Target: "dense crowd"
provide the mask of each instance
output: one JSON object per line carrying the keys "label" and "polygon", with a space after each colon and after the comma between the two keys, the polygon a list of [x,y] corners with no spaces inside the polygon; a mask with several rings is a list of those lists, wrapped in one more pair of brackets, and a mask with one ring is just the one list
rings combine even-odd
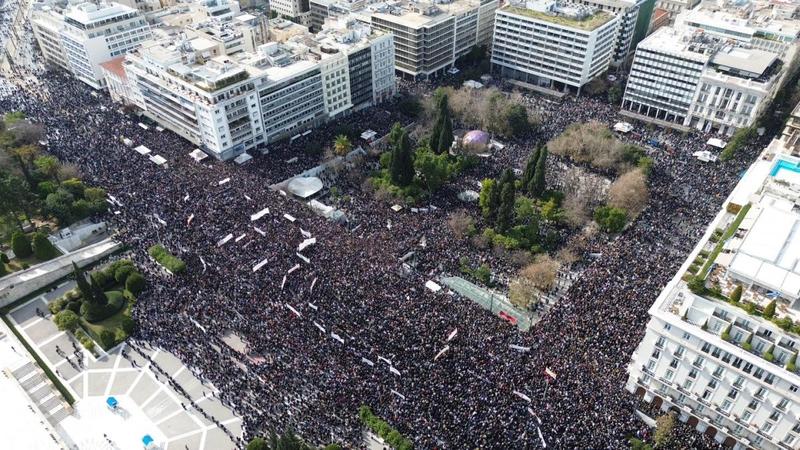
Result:
{"label": "dense crowd", "polygon": [[[668,135],[670,151],[655,151],[650,205],[627,231],[608,245],[561,301],[526,335],[465,299],[442,291],[435,294],[423,286],[467,250],[445,226],[445,212],[452,209],[452,192],[431,201],[438,209],[422,215],[377,204],[357,217],[358,227],[341,227],[313,214],[302,204],[266,188],[294,171],[285,163],[305,142],[277,149],[244,167],[218,162],[195,163],[188,155],[193,146],[171,133],[143,129],[103,95],[93,97],[83,84],[58,73],[46,73],[35,78],[19,76],[17,86],[5,86],[0,112],[21,110],[46,129],[46,151],[80,168],[87,183],[105,188],[114,199],[108,217],[151,281],[134,308],[139,343],[167,348],[220,391],[220,398],[244,418],[245,439],[264,431],[291,428],[313,444],[338,441],[357,448],[363,444],[357,408],[364,403],[414,441],[416,448],[540,448],[545,441],[549,448],[626,448],[625,437],[642,432],[643,424],[633,415],[638,399],[624,390],[627,364],[644,331],[649,306],[672,275],[736,182],[738,173],[764,142],[755,143],[732,162],[707,166],[691,157],[704,137]],[[551,104],[529,96],[530,107],[541,109],[544,125],[533,134],[509,145],[500,162],[519,167],[537,142],[555,135],[570,123],[590,119],[612,120],[614,108],[586,97]],[[169,277],[147,257],[146,248],[158,242],[187,262],[187,274]],[[399,116],[390,110],[373,109],[348,119],[384,133]],[[124,137],[167,158],[167,167],[158,166],[121,143]],[[399,258],[412,249],[418,253],[418,271],[401,275]],[[228,346],[221,337],[230,331],[242,337],[249,347],[244,354]],[[316,143],[332,142],[332,126],[311,133]],[[558,375],[546,390],[545,368]],[[312,236],[317,242],[299,252],[298,245]],[[251,215],[266,208],[270,214],[251,222]],[[660,138],[645,129],[635,139]],[[511,344],[531,348],[527,353],[510,348]],[[228,233],[237,238],[217,245]]]}

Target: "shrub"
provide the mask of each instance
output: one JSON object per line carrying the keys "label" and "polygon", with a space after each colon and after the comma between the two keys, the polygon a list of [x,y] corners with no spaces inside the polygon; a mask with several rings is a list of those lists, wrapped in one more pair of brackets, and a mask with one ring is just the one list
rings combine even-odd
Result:
{"label": "shrub", "polygon": [[779,327],[785,331],[789,331],[791,330],[793,325],[793,321],[790,317],[786,316],[776,320],[775,322]]}
{"label": "shrub", "polygon": [[41,261],[46,261],[55,257],[59,253],[44,233],[38,232],[33,235],[32,249],[36,258]]}
{"label": "shrub", "polygon": [[373,414],[370,408],[362,405],[359,409],[359,416],[362,422],[373,432],[384,439],[385,441],[397,450],[409,450],[413,449],[413,443],[408,439],[404,437],[395,429],[386,422]]}
{"label": "shrub", "polygon": [[742,342],[741,347],[748,352],[752,350],[752,346],[751,342],[752,338],[752,334],[751,336],[750,334],[744,342]]}
{"label": "shrub", "polygon": [[135,322],[130,316],[125,315],[122,319],[120,325],[122,330],[128,335],[130,335],[134,333],[136,326]]}
{"label": "shrub", "polygon": [[103,329],[99,332],[98,337],[100,341],[100,345],[105,349],[109,349],[114,346],[115,340],[115,334],[108,329]]}
{"label": "shrub", "polygon": [[55,315],[53,319],[59,330],[64,331],[68,331],[73,332],[77,329],[79,322],[79,316],[72,311],[68,310],[64,310],[59,312]]}
{"label": "shrub", "polygon": [[171,254],[161,245],[154,245],[148,249],[148,253],[161,265],[171,272],[177,274],[185,271],[186,267],[184,262]]}
{"label": "shrub", "polygon": [[323,450],[343,450],[341,446],[342,445],[340,445],[336,443],[332,443],[323,448],[325,449]]}
{"label": "shrub", "polygon": [[58,313],[64,309],[68,301],[65,297],[60,297],[48,303],[48,310],[54,315]]}
{"label": "shrub", "polygon": [[80,310],[82,303],[81,301],[75,300],[73,301],[69,301],[66,305],[66,309],[67,309],[77,314],[80,314]]}
{"label": "shrub", "polygon": [[594,213],[594,219],[603,231],[609,233],[619,233],[624,227],[627,222],[628,218],[627,212],[623,209],[610,206],[601,206],[596,209]]}
{"label": "shrub", "polygon": [[736,287],[731,294],[729,298],[730,302],[734,304],[738,304],[741,300],[742,292],[743,289],[741,285],[737,285]]}
{"label": "shrub", "polygon": [[706,293],[705,280],[698,276],[696,276],[691,278],[691,280],[687,283],[687,287],[691,290],[690,291],[697,295],[702,295]]}
{"label": "shrub", "polygon": [[485,264],[481,264],[478,268],[473,271],[473,276],[478,280],[485,285],[488,285],[491,279],[491,270],[489,266]]}
{"label": "shrub", "polygon": [[97,270],[99,271],[92,272],[90,276],[96,285],[102,288],[107,288],[112,285],[114,280],[113,275],[111,277],[105,270]]}
{"label": "shrub", "polygon": [[771,300],[765,308],[763,314],[764,318],[771,319],[775,316],[776,302],[775,300]]}
{"label": "shrub", "polygon": [[124,265],[117,268],[114,272],[114,278],[117,283],[124,284],[128,278],[130,274],[135,271],[135,267],[128,265]]}
{"label": "shrub", "polygon": [[790,372],[795,372],[796,370],[796,365],[797,353],[794,353],[791,357],[789,361],[786,366],[786,370]]}
{"label": "shrub", "polygon": [[753,315],[756,311],[756,306],[754,303],[750,302],[743,302],[743,307],[747,313]]}
{"label": "shrub", "polygon": [[89,323],[95,323],[103,320],[115,314],[124,306],[125,302],[124,298],[121,292],[117,291],[109,291],[104,293],[109,301],[106,304],[102,305],[95,304],[84,301],[80,308],[80,313]]}
{"label": "shrub", "polygon": [[0,262],[7,264],[11,261],[10,260],[7,254],[3,252],[0,252]]}
{"label": "shrub", "polygon": [[771,345],[768,349],[763,355],[764,359],[769,362],[773,362],[775,357],[774,354],[774,345]]}
{"label": "shrub", "polygon": [[125,341],[129,335],[129,334],[124,331],[123,329],[119,328],[117,328],[114,332],[114,345]]}
{"label": "shrub", "polygon": [[722,339],[727,342],[730,342],[731,339],[730,334],[731,329],[731,325],[729,324],[721,334],[721,339]]}
{"label": "shrub", "polygon": [[18,231],[12,235],[11,244],[12,249],[16,257],[22,258],[26,258],[32,255],[32,250],[30,241],[26,235]]}
{"label": "shrub", "polygon": [[79,329],[75,332],[75,336],[82,345],[88,350],[94,354],[94,349],[95,345],[94,341],[81,329]]}
{"label": "shrub", "polygon": [[246,445],[246,450],[270,450],[266,440],[260,437],[255,437]]}
{"label": "shrub", "polygon": [[142,292],[145,287],[146,282],[144,278],[141,274],[137,272],[132,272],[127,278],[125,285],[126,289],[131,292],[134,296],[138,296]]}

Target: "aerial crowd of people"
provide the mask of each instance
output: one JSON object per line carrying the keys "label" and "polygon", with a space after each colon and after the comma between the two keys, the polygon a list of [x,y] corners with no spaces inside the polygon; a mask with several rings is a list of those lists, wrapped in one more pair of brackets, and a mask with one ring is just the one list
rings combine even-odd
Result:
{"label": "aerial crowd of people", "polygon": [[[452,191],[433,196],[429,213],[396,212],[378,202],[362,205],[355,224],[341,226],[315,214],[301,202],[268,188],[312,161],[285,162],[309,143],[287,143],[241,167],[208,159],[198,163],[187,155],[195,147],[171,132],[139,127],[137,118],[67,75],[58,72],[28,73],[21,70],[0,91],[0,112],[21,111],[45,129],[45,151],[79,167],[87,184],[104,188],[109,194],[109,212],[101,218],[111,223],[150,282],[133,310],[138,326],[134,341],[170,350],[220,391],[219,397],[244,419],[245,440],[270,430],[292,429],[312,444],[339,442],[357,448],[364,444],[357,409],[364,404],[414,441],[416,448],[626,448],[628,436],[645,434],[646,427],[634,414],[640,400],[624,390],[630,358],[643,335],[650,305],[673,275],[737,181],[740,172],[764,144],[764,138],[744,149],[731,162],[709,165],[695,160],[691,153],[705,146],[705,135],[677,134],[641,127],[625,139],[642,145],[655,138],[669,148],[648,151],[656,162],[650,180],[650,205],[628,229],[604,247],[556,306],[525,334],[467,300],[446,290],[434,292],[424,286],[441,275],[470,250],[447,230],[446,216],[459,202]],[[525,95],[526,107],[541,113],[542,125],[506,145],[494,164],[521,168],[531,149],[559,134],[568,124],[597,119],[610,125],[617,120],[617,108],[601,100],[582,97],[555,102]],[[409,121],[390,104],[343,118],[357,128],[386,134],[394,121]],[[168,275],[147,256],[147,247],[159,243],[188,264],[186,274]],[[125,138],[166,158],[166,167],[157,165],[122,143]],[[683,448],[709,448],[714,443],[701,434],[682,434],[679,439]],[[401,272],[399,259],[411,249],[418,254],[418,265],[412,273]],[[309,139],[331,143],[338,122],[315,130]],[[222,336],[233,332],[248,344],[245,352],[228,346]],[[270,211],[253,221],[254,213]]]}

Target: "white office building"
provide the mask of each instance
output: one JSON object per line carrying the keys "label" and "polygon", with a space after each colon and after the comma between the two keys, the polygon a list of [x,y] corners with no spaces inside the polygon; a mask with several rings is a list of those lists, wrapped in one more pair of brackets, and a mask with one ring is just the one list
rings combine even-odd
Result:
{"label": "white office building", "polygon": [[294,20],[303,25],[310,26],[311,22],[311,15],[309,7],[309,0],[271,0],[269,3],[270,10],[285,18]]}
{"label": "white office building", "polygon": [[150,41],[125,58],[123,77],[109,68],[109,75],[116,79],[108,86],[117,86],[117,80],[124,80],[125,85],[111,95],[137,106],[149,117],[186,138],[211,155],[223,160],[232,159],[250,149],[267,148],[279,140],[292,137],[341,115],[387,100],[395,94],[394,51],[391,35],[375,32],[360,23],[341,23],[338,28],[329,28],[316,35],[295,36],[282,43],[272,42],[259,46],[256,51],[206,57],[189,39]]}
{"label": "white office building", "polygon": [[684,130],[694,129],[730,135],[738,128],[751,126],[776,94],[786,74],[786,68],[796,51],[796,45],[785,46],[782,54],[760,49],[750,44],[700,30],[691,30],[687,28],[662,27],[638,45],[634,58],[622,103],[623,114],[639,119]]}
{"label": "white office building", "polygon": [[655,0],[576,0],[575,3],[590,6],[610,13],[619,16],[617,34],[611,61],[611,65],[617,67],[623,64],[633,52],[636,46],[646,35],[650,22]]}
{"label": "white office building", "polygon": [[46,6],[34,12],[31,21],[35,36],[45,58],[50,62],[69,70],[75,77],[97,89],[104,88],[103,74],[99,64],[118,56],[123,55],[151,37],[150,27],[138,10],[115,3],[80,3],[60,12]]}
{"label": "white office building", "polygon": [[[650,317],[645,336],[632,357],[626,388],[665,411],[675,411],[680,419],[736,449],[789,450],[800,446],[800,380],[796,366],[796,359],[800,344],[800,303],[800,206],[800,160],[791,129],[771,144],[745,174],[695,249],[649,310]],[[686,280],[696,276],[705,277],[706,293],[696,293],[689,289]],[[777,310],[772,320],[747,311],[764,311],[773,300]],[[741,300],[735,304],[721,299],[732,295],[738,285],[742,288]]]}
{"label": "white office building", "polygon": [[502,76],[540,87],[556,90],[576,89],[579,93],[582,86],[607,70],[611,61],[617,35],[619,16],[590,6],[571,3],[560,3],[553,0],[537,0],[525,2],[511,2],[497,11],[491,59],[493,71]]}
{"label": "white office building", "polygon": [[317,3],[312,14],[312,28],[316,28],[327,20],[345,16],[353,17],[374,28],[394,35],[396,69],[401,75],[413,78],[429,78],[444,74],[448,69],[452,68],[457,58],[469,52],[474,46],[490,48],[495,11],[499,0],[455,0],[451,2],[430,3],[402,0],[397,2],[386,2],[366,4],[352,2],[335,4],[325,2]]}

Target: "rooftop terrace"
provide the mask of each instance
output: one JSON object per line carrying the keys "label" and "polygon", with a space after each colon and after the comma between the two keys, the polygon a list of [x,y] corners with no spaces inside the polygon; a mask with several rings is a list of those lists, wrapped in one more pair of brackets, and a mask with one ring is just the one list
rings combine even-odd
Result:
{"label": "rooftop terrace", "polygon": [[612,20],[614,16],[607,12],[598,10],[592,14],[582,17],[573,17],[557,13],[549,12],[542,12],[520,6],[515,6],[510,4],[500,9],[503,11],[536,19],[567,27],[580,29],[586,31],[593,31]]}

